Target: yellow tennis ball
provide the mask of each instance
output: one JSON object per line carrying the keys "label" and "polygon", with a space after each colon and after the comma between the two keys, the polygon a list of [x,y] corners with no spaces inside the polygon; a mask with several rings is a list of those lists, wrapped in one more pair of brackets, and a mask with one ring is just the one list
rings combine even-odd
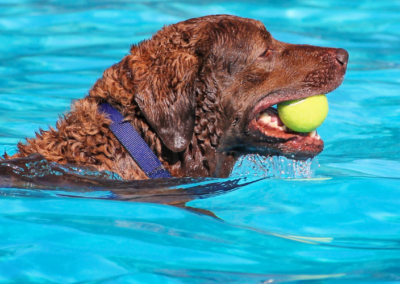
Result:
{"label": "yellow tennis ball", "polygon": [[319,127],[323,122],[327,116],[329,108],[327,99],[325,95],[317,95],[305,99],[288,101],[284,102],[278,104],[278,114],[284,125],[293,130],[297,132],[304,132],[304,133],[312,131]]}

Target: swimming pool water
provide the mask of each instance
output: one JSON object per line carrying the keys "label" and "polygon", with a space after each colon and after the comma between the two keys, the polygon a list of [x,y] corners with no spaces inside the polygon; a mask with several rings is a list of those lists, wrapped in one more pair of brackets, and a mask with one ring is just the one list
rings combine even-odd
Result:
{"label": "swimming pool water", "polygon": [[17,142],[26,137],[32,137],[37,129],[55,125],[58,115],[68,110],[71,99],[82,98],[105,69],[128,53],[130,45],[148,37],[164,25],[203,15],[226,13],[261,20],[276,39],[287,42],[346,48],[350,54],[350,61],[345,80],[341,87],[329,95],[330,112],[326,121],[318,130],[325,143],[325,150],[318,158],[317,179],[285,179],[250,177],[254,182],[226,193],[189,202],[191,206],[213,211],[219,219],[164,205],[62,197],[37,191],[30,195],[21,189],[2,189],[0,199],[0,283],[256,283],[301,282],[311,283],[400,282],[400,107],[400,1],[318,1],[314,0],[260,1],[31,1],[0,0],[0,150],[12,153]]}

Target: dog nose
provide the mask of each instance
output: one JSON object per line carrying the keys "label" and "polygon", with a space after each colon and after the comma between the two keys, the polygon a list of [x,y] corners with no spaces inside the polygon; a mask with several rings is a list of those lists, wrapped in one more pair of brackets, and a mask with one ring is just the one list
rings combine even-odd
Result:
{"label": "dog nose", "polygon": [[347,64],[349,56],[348,52],[344,49],[340,48],[336,50],[336,58],[338,62],[342,65],[343,65]]}

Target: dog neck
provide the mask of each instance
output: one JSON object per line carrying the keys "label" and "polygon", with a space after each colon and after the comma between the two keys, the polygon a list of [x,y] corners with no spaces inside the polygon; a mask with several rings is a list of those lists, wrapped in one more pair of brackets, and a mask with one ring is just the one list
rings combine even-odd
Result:
{"label": "dog neck", "polygon": [[167,148],[149,124],[134,99],[135,93],[131,90],[135,88],[125,88],[120,82],[124,80],[119,75],[127,72],[120,72],[122,62],[106,70],[103,75],[103,78],[99,79],[90,91],[86,99],[91,100],[97,104],[106,102],[114,106],[124,116],[125,121],[129,121],[168,171],[175,177],[197,177],[212,176],[221,177],[229,175],[234,163],[235,159],[233,155],[217,154],[217,150],[222,131],[219,127],[218,123],[220,119],[220,115],[217,110],[219,109],[219,99],[216,92],[209,92],[206,88],[201,79],[197,83],[196,88],[196,116],[194,130],[192,138],[189,144],[185,150],[181,152],[174,152]]}
{"label": "dog neck", "polygon": [[[120,83],[125,79],[120,77],[127,72],[119,72],[123,65],[123,61],[113,66],[105,71],[102,78],[98,80],[89,93],[86,99],[93,100],[97,104],[106,102],[112,105],[120,111],[125,118],[125,121],[129,121],[138,132],[172,176],[177,177],[202,177],[207,176],[224,177],[228,176],[236,160],[233,154],[216,153],[223,130],[219,128],[219,122],[221,118],[221,114],[217,111],[219,107],[218,87],[214,86],[215,92],[210,92],[202,82],[208,78],[200,78],[196,83],[196,115],[193,135],[189,144],[186,149],[180,152],[174,152],[167,148],[146,120],[134,98],[135,94],[132,87],[127,88]],[[130,164],[134,163],[133,158]]]}

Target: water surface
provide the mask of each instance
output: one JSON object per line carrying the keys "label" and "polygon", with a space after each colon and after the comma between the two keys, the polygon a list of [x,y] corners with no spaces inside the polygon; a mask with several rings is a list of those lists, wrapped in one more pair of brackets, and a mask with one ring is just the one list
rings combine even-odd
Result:
{"label": "water surface", "polygon": [[[326,121],[318,130],[325,143],[325,151],[318,157],[319,165],[315,179],[294,179],[260,178],[264,171],[240,166],[229,180],[213,181],[214,188],[240,178],[236,185],[221,193],[190,201],[190,206],[213,212],[219,219],[172,206],[139,202],[122,202],[96,192],[80,194],[82,198],[72,198],[58,192],[21,189],[2,189],[0,200],[0,283],[205,283],[348,282],[398,282],[400,278],[400,201],[399,197],[400,159],[400,90],[400,3],[396,1],[315,1],[311,0],[267,1],[58,1],[0,0],[0,150],[12,153],[17,142],[26,137],[33,137],[36,130],[55,125],[58,115],[68,110],[71,100],[83,97],[105,69],[128,54],[130,45],[147,38],[164,25],[203,15],[226,13],[261,20],[276,39],[287,42],[346,48],[350,54],[350,61],[345,80],[341,87],[329,95],[330,112]],[[198,189],[207,189],[211,181],[197,181]]]}

